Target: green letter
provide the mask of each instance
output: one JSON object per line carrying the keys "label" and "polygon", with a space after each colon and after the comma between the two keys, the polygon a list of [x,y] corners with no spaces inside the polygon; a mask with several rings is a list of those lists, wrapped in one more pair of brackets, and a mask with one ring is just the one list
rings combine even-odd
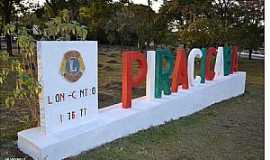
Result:
{"label": "green letter", "polygon": [[205,83],[205,79],[206,67],[206,56],[207,52],[206,48],[202,48],[201,50],[202,52],[202,56],[200,62],[200,69],[201,83]]}
{"label": "green letter", "polygon": [[231,70],[231,48],[227,47],[225,47],[224,50],[224,76],[226,76],[230,74]]}
{"label": "green letter", "polygon": [[[171,94],[170,85],[170,78],[173,68],[173,57],[170,51],[167,48],[162,50],[161,49],[157,49],[156,54],[156,62],[155,81],[155,97],[157,98],[161,98],[162,94],[162,90],[166,96]],[[165,59],[167,63],[166,64],[167,68],[163,69],[163,59]]]}

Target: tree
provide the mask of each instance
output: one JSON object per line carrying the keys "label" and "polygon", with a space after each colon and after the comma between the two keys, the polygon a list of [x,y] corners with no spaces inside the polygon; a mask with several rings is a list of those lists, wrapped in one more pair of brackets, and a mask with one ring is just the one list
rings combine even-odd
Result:
{"label": "tree", "polygon": [[178,30],[178,39],[183,43],[187,42],[189,46],[213,45],[215,46],[219,45],[224,46],[225,44],[232,45],[239,45],[243,48],[249,49],[251,58],[251,51],[263,45],[264,29],[264,0],[191,0],[171,0],[173,1],[168,1],[161,7],[160,12],[165,15],[169,28],[171,26]]}
{"label": "tree", "polygon": [[184,44],[188,47],[192,48],[195,47],[199,47],[199,48],[206,45],[209,45],[211,40],[211,36],[212,28],[211,23],[208,19],[204,18],[202,19],[198,19],[190,24],[189,24],[183,29],[179,31],[179,39],[182,44]]}
{"label": "tree", "polygon": [[[0,18],[0,50],[2,50],[2,38],[3,32],[4,24],[2,16]],[[1,9],[0,14],[1,16],[3,14]],[[1,2],[0,1],[0,3],[1,3]]]}
{"label": "tree", "polygon": [[49,15],[50,17],[54,17],[58,14],[59,14],[60,11],[66,8],[66,4],[67,5],[65,0],[46,0],[45,7],[44,5],[45,9]]}
{"label": "tree", "polygon": [[[38,101],[38,96],[41,90],[41,87],[37,79],[37,68],[36,41],[33,36],[29,34],[29,30],[23,26],[18,27],[18,37],[16,42],[22,47],[22,51],[19,58],[11,57],[8,53],[0,51],[0,87],[6,83],[11,83],[10,86],[14,85],[14,88],[11,87],[7,90],[2,90],[7,94],[4,94],[5,102],[6,107],[12,107],[19,103],[25,106],[31,107],[31,119],[32,125],[36,126],[39,122]],[[49,40],[55,40],[56,38],[63,37],[62,41],[63,40],[70,40],[70,34],[74,34],[83,41],[86,37],[87,31],[84,26],[82,26],[76,22],[70,21],[69,12],[66,10],[62,10],[58,16],[52,19],[47,23],[46,27],[42,33],[44,33],[43,38]],[[15,26],[11,24],[5,25],[10,35],[14,34],[14,30]],[[6,81],[11,76],[15,76],[14,81]]]}
{"label": "tree", "polygon": [[47,39],[60,40],[64,40],[62,39],[68,40],[72,40],[85,39],[87,35],[87,29],[86,27],[81,25],[77,22],[76,21],[72,21],[69,13],[71,13],[66,9],[62,10],[57,17],[53,18],[49,21],[46,23],[46,27],[44,30],[43,34],[43,38]]}
{"label": "tree", "polygon": [[154,25],[157,15],[149,6],[141,5],[130,3],[125,3],[121,2],[119,3],[115,3],[111,4],[112,9],[111,10],[111,15],[107,22],[105,26],[105,33],[107,34],[107,38],[111,44],[116,43],[123,45],[137,45],[141,49],[145,47],[149,47],[150,42],[154,40],[155,33],[155,29]]}
{"label": "tree", "polygon": [[[113,15],[108,21],[106,24],[105,29],[105,31],[111,41],[113,39],[117,41],[118,44],[125,45],[129,45],[134,44],[134,38],[136,42],[137,37],[136,32],[136,22],[135,18],[136,16],[132,9],[131,4],[116,3],[115,2],[113,11],[114,9]],[[115,36],[115,38],[111,38],[114,36]]]}
{"label": "tree", "polygon": [[[22,4],[23,0],[4,0],[4,2],[1,2],[0,5],[1,15],[3,23],[2,24],[4,25],[0,27],[2,28],[6,25],[11,24],[11,22],[15,20],[15,19],[18,15],[18,13],[21,13],[27,9],[27,8],[23,3]],[[6,37],[7,49],[8,53],[11,55],[12,55],[12,36],[10,34],[6,34],[5,37]]]}
{"label": "tree", "polygon": [[4,26],[15,24],[16,25],[15,29],[17,30],[19,21],[19,15],[22,15],[27,11],[33,7],[33,3],[29,1],[21,0],[5,0],[1,2],[0,3],[0,12],[1,26],[0,31],[1,29],[1,33],[4,33],[5,31],[5,36],[7,45],[7,50],[11,56],[12,54],[12,35],[8,34],[9,33],[4,30],[4,28],[9,28]]}
{"label": "tree", "polygon": [[86,5],[81,5],[79,12],[80,22],[88,27],[88,38],[101,41],[102,42],[104,42],[106,38],[105,31],[105,27],[104,27],[112,15],[112,8],[110,5],[111,0],[98,0],[100,1],[95,0],[90,3]]}
{"label": "tree", "polygon": [[239,1],[239,5],[241,9],[241,18],[237,25],[239,26],[239,37],[238,35],[239,40],[238,40],[241,45],[249,50],[249,59],[251,59],[253,50],[258,49],[258,48],[263,46],[264,40],[264,1],[262,0],[242,0],[244,1]]}
{"label": "tree", "polygon": [[[189,46],[198,45],[202,43],[197,41],[199,40],[200,41],[207,37],[200,37],[198,40],[198,37],[200,34],[196,36],[195,32],[201,33],[203,33],[198,30],[203,30],[205,31],[206,24],[208,24],[207,19],[208,21],[207,16],[209,13],[209,9],[211,5],[211,1],[205,0],[183,0],[181,1],[177,0],[174,0],[170,1],[165,1],[161,8],[160,9],[160,13],[166,21],[169,32],[170,33],[174,32],[178,32],[178,40],[183,44],[187,42]],[[197,28],[201,26],[202,28]],[[204,35],[206,34],[202,34],[200,35]],[[171,34],[166,34],[169,35]],[[193,40],[191,39],[194,38]]]}

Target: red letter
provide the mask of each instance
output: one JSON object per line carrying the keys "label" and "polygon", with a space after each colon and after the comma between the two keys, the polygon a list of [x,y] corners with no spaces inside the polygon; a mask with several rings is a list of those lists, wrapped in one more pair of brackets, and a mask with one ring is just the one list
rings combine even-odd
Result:
{"label": "red letter", "polygon": [[[147,64],[145,56],[144,57],[143,53],[134,51],[130,51],[128,52],[124,52],[123,55],[123,62],[122,81],[122,107],[125,108],[131,108],[132,89],[133,87],[137,87],[146,79],[147,69]],[[132,73],[132,63],[135,61],[137,61],[139,65],[139,68],[137,73],[133,78]]]}
{"label": "red letter", "polygon": [[236,46],[234,46],[232,50],[232,62],[231,73],[239,71],[238,70],[238,47]]}
{"label": "red letter", "polygon": [[187,89],[189,88],[188,84],[187,69],[187,63],[185,49],[181,48],[182,49],[177,49],[177,51],[175,65],[172,77],[172,92],[176,93],[178,90],[178,85],[181,84],[183,89]]}
{"label": "red letter", "polygon": [[210,49],[209,47],[207,51],[206,64],[206,80],[213,80],[213,79],[215,75],[215,73],[212,69],[211,71],[212,58],[217,55],[217,51],[216,48],[212,47],[210,47]]}

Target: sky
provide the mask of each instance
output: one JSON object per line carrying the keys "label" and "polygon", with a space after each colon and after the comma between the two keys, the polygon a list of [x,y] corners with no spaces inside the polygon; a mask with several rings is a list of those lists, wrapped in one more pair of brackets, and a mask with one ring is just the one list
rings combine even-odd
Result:
{"label": "sky", "polygon": [[[162,0],[158,0],[157,2],[154,1],[152,5],[153,10],[155,10],[157,12],[162,3]],[[132,3],[138,4],[142,4],[147,5],[147,0],[131,0],[134,2]],[[34,0],[32,1],[39,2],[41,4],[42,4],[46,1],[44,0]],[[118,0],[114,0],[112,1],[116,1]]]}

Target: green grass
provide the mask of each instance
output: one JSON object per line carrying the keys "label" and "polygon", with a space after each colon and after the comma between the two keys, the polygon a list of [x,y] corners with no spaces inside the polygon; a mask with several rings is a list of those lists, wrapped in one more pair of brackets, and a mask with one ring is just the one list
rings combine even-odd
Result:
{"label": "green grass", "polygon": [[[247,78],[246,91],[244,95],[213,105],[199,112],[187,117],[172,121],[160,126],[151,128],[101,146],[93,150],[87,151],[75,157],[67,158],[70,160],[102,160],[115,159],[119,160],[134,159],[143,159],[150,160],[154,159],[169,160],[198,160],[210,160],[214,159],[223,160],[244,160],[264,159],[264,62],[259,60],[254,60],[240,59],[240,71],[247,71]],[[118,50],[110,48],[101,48],[99,52],[99,94],[100,108],[115,103],[120,102],[121,80],[121,57]],[[14,108],[8,109],[1,107],[0,126],[1,131],[0,140],[0,157],[28,157],[16,149],[16,132],[29,127],[27,120],[28,110],[26,106],[18,106]],[[144,95],[144,86],[135,91],[133,96],[136,97]]]}

